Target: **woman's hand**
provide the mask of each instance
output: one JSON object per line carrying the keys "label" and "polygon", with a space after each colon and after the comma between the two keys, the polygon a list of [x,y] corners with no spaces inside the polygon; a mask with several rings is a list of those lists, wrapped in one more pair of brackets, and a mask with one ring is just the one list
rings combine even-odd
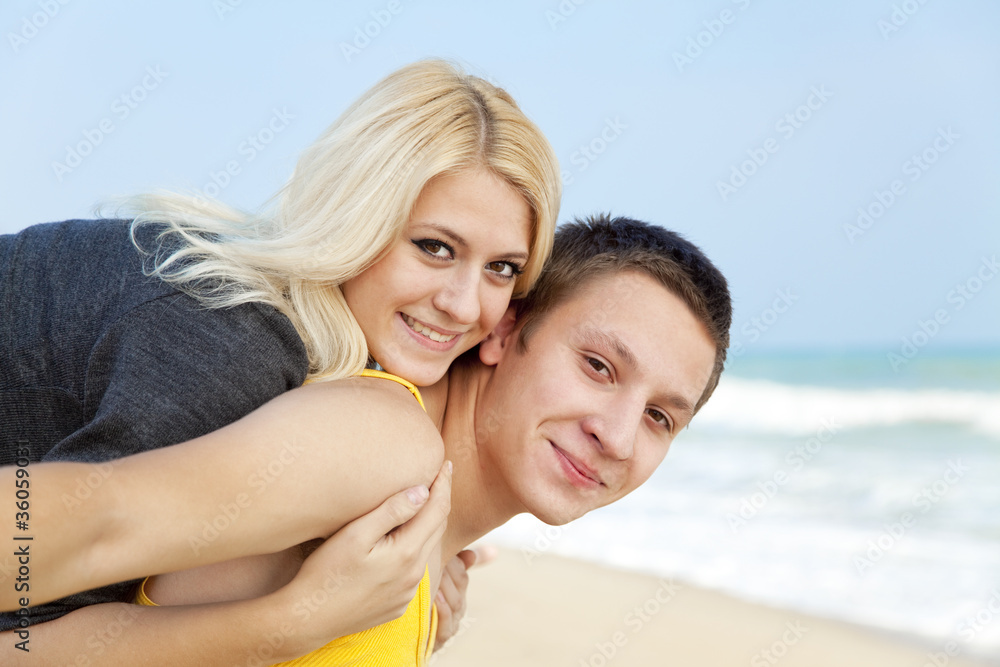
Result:
{"label": "woman's hand", "polygon": [[450,510],[452,465],[446,461],[429,491],[424,487],[414,487],[391,497],[374,510],[346,525],[308,557],[293,580],[271,596],[295,634],[302,633],[297,644],[304,648],[303,653],[319,648],[335,638],[373,627],[401,616],[416,593],[431,554],[445,531]]}

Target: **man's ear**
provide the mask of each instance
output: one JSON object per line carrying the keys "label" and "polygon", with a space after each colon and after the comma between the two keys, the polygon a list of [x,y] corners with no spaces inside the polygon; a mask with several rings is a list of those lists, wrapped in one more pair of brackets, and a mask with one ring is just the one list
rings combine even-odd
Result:
{"label": "man's ear", "polygon": [[505,351],[517,342],[514,335],[516,326],[516,318],[514,306],[510,306],[492,332],[480,343],[479,350],[480,361],[487,365],[494,366],[498,364]]}

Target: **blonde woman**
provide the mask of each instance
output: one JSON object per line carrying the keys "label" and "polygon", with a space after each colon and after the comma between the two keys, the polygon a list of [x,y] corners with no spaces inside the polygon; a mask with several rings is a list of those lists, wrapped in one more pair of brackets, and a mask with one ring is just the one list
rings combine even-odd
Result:
{"label": "blonde woman", "polygon": [[[522,293],[534,282],[551,247],[560,194],[558,165],[547,140],[504,91],[443,61],[422,61],[392,73],[357,100],[302,156],[271,211],[249,216],[217,203],[163,193],[128,201],[132,221],[73,221],[37,226],[0,239],[0,295],[6,327],[0,337],[0,464],[68,460],[99,462],[196,438],[243,417],[275,396],[304,383],[357,376],[369,361],[420,386],[438,382],[455,358],[481,341],[500,319],[511,296]],[[359,564],[370,553],[354,544],[339,555],[328,545],[329,558],[364,574],[377,597],[345,614],[341,629],[352,630],[382,621],[413,595],[411,590],[385,596],[385,581],[412,580],[426,542],[440,536],[440,514],[396,542],[404,555],[380,560],[392,573]],[[82,606],[129,597],[131,586],[121,584],[4,616],[2,629],[14,629],[26,615],[32,623],[52,620]],[[219,549],[191,550],[171,567],[186,567],[261,551],[266,547],[228,532],[218,538]],[[101,584],[111,581],[119,559],[128,577],[135,576],[134,554],[105,554],[80,577]],[[61,499],[65,512],[86,511],[87,484],[80,493]],[[240,628],[209,628],[217,642],[241,641]],[[378,540],[385,515],[361,533]],[[268,475],[280,472],[266,467],[256,481],[266,490]],[[34,564],[68,555],[48,553]],[[147,556],[155,560],[158,546],[149,544]],[[249,495],[259,487],[247,479]]]}

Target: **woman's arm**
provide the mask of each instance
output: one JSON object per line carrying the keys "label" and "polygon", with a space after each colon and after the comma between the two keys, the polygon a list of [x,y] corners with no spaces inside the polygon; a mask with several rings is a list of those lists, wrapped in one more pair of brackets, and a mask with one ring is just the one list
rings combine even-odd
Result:
{"label": "woman's arm", "polygon": [[[31,536],[30,591],[15,590],[18,568],[0,567],[0,607],[15,610],[26,592],[32,604],[108,583],[213,563],[246,555],[269,553],[318,537],[326,537],[357,516],[375,508],[395,489],[428,485],[441,465],[443,453],[439,434],[404,387],[381,380],[358,378],[298,388],[283,394],[246,417],[218,431],[189,442],[128,457],[112,465],[68,464],[32,464],[26,468],[30,486],[28,531],[15,530],[13,497],[7,524],[10,538]],[[14,495],[19,467],[0,469],[0,488]],[[376,470],[380,484],[369,484]]]}
{"label": "woman's arm", "polygon": [[4,665],[70,664],[107,665],[133,664],[194,665],[233,663],[264,664],[301,656],[337,637],[377,625],[399,616],[414,595],[428,557],[444,531],[450,504],[451,466],[446,464],[431,488],[429,500],[414,502],[405,492],[393,496],[374,511],[350,523],[311,554],[292,581],[276,592],[258,599],[205,605],[156,607],[111,603],[81,608],[57,620],[0,635],[0,656]]}

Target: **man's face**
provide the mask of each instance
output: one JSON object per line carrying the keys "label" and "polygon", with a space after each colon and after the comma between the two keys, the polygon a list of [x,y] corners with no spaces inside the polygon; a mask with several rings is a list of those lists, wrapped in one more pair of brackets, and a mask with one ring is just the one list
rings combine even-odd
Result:
{"label": "man's face", "polygon": [[530,337],[524,352],[516,344],[519,327],[505,337],[486,341],[480,351],[484,363],[497,364],[476,413],[477,438],[483,466],[493,479],[494,491],[513,512],[528,511],[549,524],[562,524],[623,497],[648,479],[666,454],[675,435],[687,424],[712,372],[716,349],[711,337],[682,301],[644,273],[628,272],[594,279],[546,316]]}

